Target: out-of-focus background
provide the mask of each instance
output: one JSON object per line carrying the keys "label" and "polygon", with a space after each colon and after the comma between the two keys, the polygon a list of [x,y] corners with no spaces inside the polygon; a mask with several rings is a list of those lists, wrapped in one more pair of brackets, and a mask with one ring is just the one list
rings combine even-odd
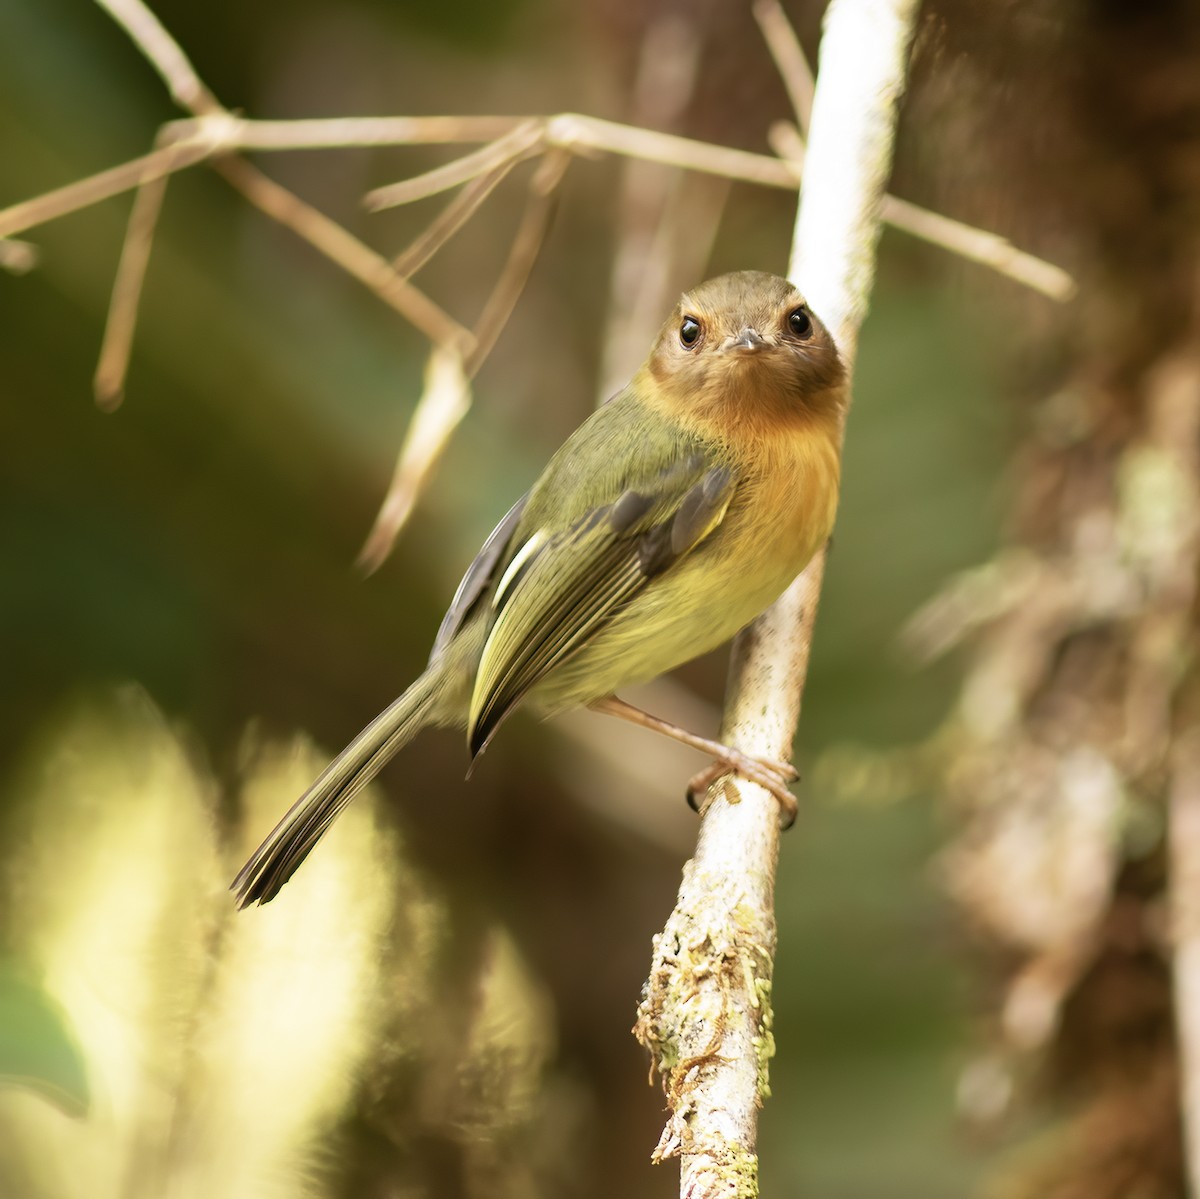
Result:
{"label": "out-of-focus background", "polygon": [[[475,381],[475,401],[392,556],[370,579],[354,568],[420,389],[428,343],[379,301],[200,167],[172,178],[152,254],[123,407],[101,413],[90,386],[130,201],[126,195],[29,232],[41,259],[28,275],[0,274],[0,760],[4,856],[1,1071],[34,1086],[0,1090],[0,1190],[21,1199],[78,1195],[668,1196],[677,1188],[674,1166],[650,1167],[663,1102],[627,1029],[696,827],[682,790],[697,762],[597,716],[509,723],[467,782],[460,738],[426,734],[273,906],[235,919],[223,884],[312,774],[419,671],[455,581],[487,531],[611,382],[636,366],[670,299],[623,346],[613,330],[655,266],[667,295],[721,269],[785,269],[795,197],[600,157],[572,162],[542,251],[510,323]],[[1200,151],[1200,13],[1186,0],[1012,4],[935,0],[921,18],[892,190],[1000,234],[1074,271],[1083,295],[1068,307],[889,229],[858,363],[841,504],[799,740],[801,817],[780,859],[775,1057],[760,1142],[763,1193],[841,1199],[937,1199],[968,1194],[1156,1197],[1183,1193],[1164,899],[1164,807],[1177,789],[1188,706],[1195,543],[1192,298]],[[154,7],[223,104],[257,117],[585,112],[768,153],[767,127],[792,113],[757,26],[741,6],[316,0],[307,4],[158,1]],[[121,29],[88,0],[5,0],[0,9],[0,207],[140,154],[178,109]],[[430,147],[262,154],[258,165],[387,255],[409,244],[444,200],[366,216],[361,195],[462,152]],[[460,321],[474,321],[506,256],[524,203],[524,166],[416,279]],[[684,669],[665,706],[716,723],[725,654]],[[787,10],[814,61],[822,4],[794,2]],[[647,230],[660,238],[629,275],[630,241]]]}

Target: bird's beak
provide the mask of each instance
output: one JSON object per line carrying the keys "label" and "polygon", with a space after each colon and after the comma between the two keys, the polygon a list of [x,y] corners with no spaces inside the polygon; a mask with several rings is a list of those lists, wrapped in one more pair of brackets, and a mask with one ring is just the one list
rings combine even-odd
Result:
{"label": "bird's beak", "polygon": [[746,326],[741,329],[738,334],[726,339],[721,346],[722,352],[754,352],[764,347],[767,343],[760,333],[752,327]]}

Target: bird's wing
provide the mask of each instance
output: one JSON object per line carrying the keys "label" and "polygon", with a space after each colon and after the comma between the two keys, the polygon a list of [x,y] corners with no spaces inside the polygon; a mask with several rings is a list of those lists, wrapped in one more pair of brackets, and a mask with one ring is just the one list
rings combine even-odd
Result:
{"label": "bird's wing", "polygon": [[510,509],[493,530],[468,568],[457,589],[439,628],[430,656],[431,663],[437,659],[459,631],[491,583],[498,569],[502,568],[505,555],[529,498],[528,491]]}
{"label": "bird's wing", "polygon": [[477,672],[468,725],[469,746],[474,756],[484,747],[502,720],[540,679],[582,647],[653,579],[685,557],[721,524],[737,484],[736,472],[727,465],[714,466],[701,454],[688,452],[668,464],[646,464],[645,479],[626,478],[611,500],[587,508],[564,528],[540,527],[535,519],[522,520],[520,535],[511,541],[504,570],[491,595],[491,625]]}

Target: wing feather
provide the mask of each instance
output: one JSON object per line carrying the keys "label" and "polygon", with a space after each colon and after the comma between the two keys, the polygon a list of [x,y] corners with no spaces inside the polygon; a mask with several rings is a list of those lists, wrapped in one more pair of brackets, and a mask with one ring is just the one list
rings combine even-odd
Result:
{"label": "wing feather", "polygon": [[465,573],[438,630],[429,660],[435,660],[459,631],[494,578],[505,555],[529,498],[527,493],[515,503],[492,531]]}
{"label": "wing feather", "polygon": [[536,551],[521,561],[516,577],[505,576],[505,588],[495,596],[495,610],[476,676],[468,730],[471,754],[480,753],[505,717],[548,672],[586,645],[634,596],[699,545],[721,524],[738,482],[732,469],[724,466],[706,468],[703,459],[692,456],[656,476],[651,484],[623,490],[613,502],[587,512],[568,531],[533,530],[517,553],[537,537]]}

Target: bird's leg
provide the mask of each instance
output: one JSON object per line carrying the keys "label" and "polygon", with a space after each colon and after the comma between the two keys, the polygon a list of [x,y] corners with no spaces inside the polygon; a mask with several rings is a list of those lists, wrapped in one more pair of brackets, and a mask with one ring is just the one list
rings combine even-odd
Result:
{"label": "bird's leg", "polygon": [[796,817],[798,803],[786,785],[799,778],[799,774],[791,763],[772,758],[750,755],[716,741],[701,737],[613,696],[607,696],[588,705],[591,710],[621,718],[669,737],[713,757],[715,762],[692,778],[687,789],[688,803],[698,811],[696,796],[704,791],[721,775],[732,770],[769,791],[780,804],[783,827],[790,827]]}

